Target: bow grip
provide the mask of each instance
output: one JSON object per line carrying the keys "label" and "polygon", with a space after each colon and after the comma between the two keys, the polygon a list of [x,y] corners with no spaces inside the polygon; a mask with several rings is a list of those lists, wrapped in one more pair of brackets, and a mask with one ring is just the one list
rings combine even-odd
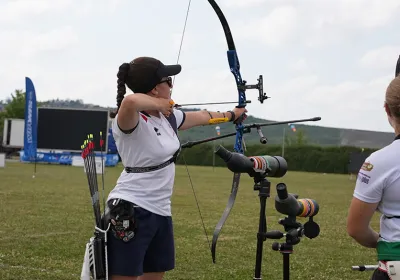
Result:
{"label": "bow grip", "polygon": [[233,121],[234,124],[241,123],[247,118],[247,116],[244,111],[237,119]]}

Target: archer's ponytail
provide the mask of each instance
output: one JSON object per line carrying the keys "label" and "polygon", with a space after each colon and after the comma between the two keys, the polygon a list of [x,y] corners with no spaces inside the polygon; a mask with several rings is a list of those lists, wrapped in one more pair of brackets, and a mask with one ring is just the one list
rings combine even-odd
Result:
{"label": "archer's ponytail", "polygon": [[126,94],[126,89],[125,85],[127,77],[129,73],[130,65],[129,63],[122,63],[124,64],[120,65],[119,70],[117,74],[118,79],[117,80],[117,98],[116,96],[117,104],[117,109],[115,112],[111,112],[110,115],[111,118],[115,118],[116,114],[117,114],[125,94]]}

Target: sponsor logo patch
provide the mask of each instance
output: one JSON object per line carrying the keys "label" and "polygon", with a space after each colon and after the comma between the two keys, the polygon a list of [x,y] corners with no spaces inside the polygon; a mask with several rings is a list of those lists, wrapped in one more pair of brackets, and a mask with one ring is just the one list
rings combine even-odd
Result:
{"label": "sponsor logo patch", "polygon": [[372,164],[368,162],[364,162],[361,168],[363,170],[367,171],[371,171],[373,169],[373,165]]}
{"label": "sponsor logo patch", "polygon": [[367,175],[362,173],[363,172],[360,172],[357,177],[357,181],[358,179],[361,183],[368,184],[369,182],[371,177]]}

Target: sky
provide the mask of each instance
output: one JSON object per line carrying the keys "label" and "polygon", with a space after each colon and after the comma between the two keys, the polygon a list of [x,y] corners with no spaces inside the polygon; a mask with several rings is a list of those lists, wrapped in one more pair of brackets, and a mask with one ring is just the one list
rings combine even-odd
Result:
{"label": "sky", "polygon": [[[394,77],[395,65],[400,53],[400,39],[398,27],[400,23],[400,0],[216,0],[227,18],[235,43],[241,67],[241,77],[250,84],[256,83],[259,75],[263,75],[265,92],[270,98],[262,104],[257,100],[258,94],[257,90],[247,90],[246,97],[253,102],[247,105],[248,114],[260,118],[281,121],[316,117],[320,116],[322,121],[304,124],[334,127],[392,132],[383,107],[386,88]],[[140,56],[151,56],[159,59],[166,64],[176,64],[189,0],[164,1],[160,0],[0,0],[0,101],[8,98],[15,89],[25,90],[24,78],[30,76],[35,86],[38,100],[61,99],[81,99],[85,102],[105,106],[116,106],[116,91],[118,66]],[[192,0],[179,61],[183,71],[176,77],[172,98],[177,104],[231,101],[237,102],[238,98],[235,81],[229,68],[226,54],[227,46],[222,27],[208,0]],[[230,111],[235,104],[208,106],[208,110]]]}

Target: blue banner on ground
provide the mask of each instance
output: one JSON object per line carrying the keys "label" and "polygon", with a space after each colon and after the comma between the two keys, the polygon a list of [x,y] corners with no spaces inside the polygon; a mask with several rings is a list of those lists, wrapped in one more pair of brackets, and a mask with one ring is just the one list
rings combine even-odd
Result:
{"label": "blue banner on ground", "polygon": [[[80,161],[82,160],[81,154],[77,153],[48,153],[38,152],[36,158],[36,163],[46,163],[66,165],[72,165],[74,160],[74,159]],[[103,154],[103,159],[105,162],[105,166],[109,167],[110,166],[115,166],[119,163],[119,158],[118,154]],[[30,162],[30,163],[34,162],[30,158],[26,156],[24,151],[20,151],[20,161],[23,162]],[[96,160],[101,160],[101,154],[96,154]]]}
{"label": "blue banner on ground", "polygon": [[108,137],[108,147],[107,152],[111,154],[118,154],[118,153],[114,137],[113,138],[112,130],[113,129],[109,128]]}

